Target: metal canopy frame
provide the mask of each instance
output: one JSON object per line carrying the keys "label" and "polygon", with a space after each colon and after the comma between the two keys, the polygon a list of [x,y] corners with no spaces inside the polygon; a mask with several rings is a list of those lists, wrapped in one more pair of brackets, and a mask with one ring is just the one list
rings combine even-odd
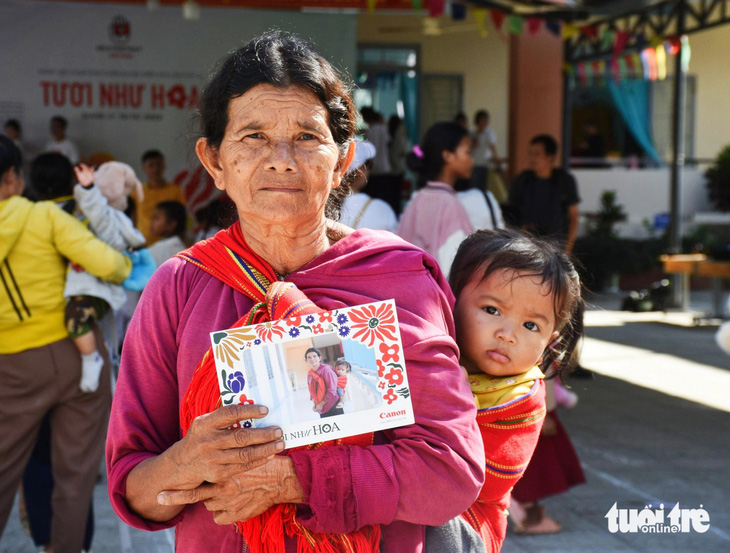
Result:
{"label": "metal canopy frame", "polygon": [[[566,63],[584,63],[614,58],[613,44],[603,39],[607,31],[631,33],[622,53],[639,51],[650,45],[646,44],[646,34],[667,38],[682,36],[730,23],[730,8],[726,0],[672,0],[658,3],[652,6],[603,20],[590,23],[593,28],[591,33],[581,33],[565,41],[564,59]],[[684,141],[687,68],[682,62],[682,42],[675,57],[675,74],[673,92],[672,135],[672,158],[670,184],[670,207],[669,242],[668,254],[677,254],[681,252],[681,226],[682,216],[681,195],[685,160]],[[566,75],[564,88],[563,141],[563,160],[567,167],[567,153],[570,149],[570,119],[571,89]],[[683,293],[679,275],[673,275],[672,302],[675,307],[688,308],[688,294]]]}
{"label": "metal canopy frame", "polygon": [[622,31],[629,32],[631,36],[623,51],[630,51],[647,47],[639,38],[651,34],[663,37],[669,37],[686,35],[730,23],[730,6],[727,0],[667,0],[651,6],[604,20],[587,23],[596,30],[595,36],[591,37],[583,33],[565,41],[565,60],[569,63],[595,61],[613,57],[612,44],[606,44],[603,39],[603,34],[607,31]]}

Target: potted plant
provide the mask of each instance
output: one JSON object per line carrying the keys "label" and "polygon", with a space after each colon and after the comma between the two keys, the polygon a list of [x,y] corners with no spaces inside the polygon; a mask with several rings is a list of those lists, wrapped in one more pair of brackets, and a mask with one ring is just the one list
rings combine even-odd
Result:
{"label": "potted plant", "polygon": [[707,180],[706,186],[708,190],[710,200],[718,211],[726,212],[730,210],[730,144],[719,153],[713,165],[704,173]]}
{"label": "potted plant", "polygon": [[604,191],[601,197],[601,207],[599,211],[589,216],[587,234],[576,241],[575,254],[582,264],[584,281],[590,286],[597,290],[618,291],[618,279],[623,267],[626,254],[615,229],[616,223],[626,220],[627,216],[622,206],[616,202],[616,191]]}

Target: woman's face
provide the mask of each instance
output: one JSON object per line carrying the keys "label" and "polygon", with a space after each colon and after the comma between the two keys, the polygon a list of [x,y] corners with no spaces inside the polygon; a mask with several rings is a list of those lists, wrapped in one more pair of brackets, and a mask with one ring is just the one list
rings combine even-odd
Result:
{"label": "woman's face", "polygon": [[282,89],[265,84],[255,86],[243,95],[231,100],[228,107],[229,121],[219,151],[208,148],[205,139],[199,140],[196,149],[201,160],[213,177],[216,187],[227,192],[235,203],[242,221],[285,225],[295,233],[300,223],[311,223],[314,217],[324,219],[324,209],[330,191],[339,185],[348,161],[341,159],[329,126],[328,112],[313,93],[298,87]]}
{"label": "woman's face", "polygon": [[315,369],[319,367],[321,363],[321,357],[317,353],[313,352],[308,352],[305,357],[307,363],[311,368]]}

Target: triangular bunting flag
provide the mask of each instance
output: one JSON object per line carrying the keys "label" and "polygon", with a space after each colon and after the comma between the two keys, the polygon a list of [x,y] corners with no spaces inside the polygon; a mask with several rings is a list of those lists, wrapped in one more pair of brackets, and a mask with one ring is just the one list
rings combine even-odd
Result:
{"label": "triangular bunting flag", "polygon": [[446,0],[429,0],[429,17],[439,17],[444,14]]}
{"label": "triangular bunting flag", "polygon": [[472,10],[472,12],[475,22],[476,22],[480,32],[480,35],[484,38],[486,38],[488,34],[486,26],[486,18],[488,14],[488,10],[484,8],[476,8]]}
{"label": "triangular bunting flag", "polygon": [[580,29],[576,26],[571,24],[565,23],[562,28],[562,39],[567,40],[572,39],[580,33]]}
{"label": "triangular bunting flag", "polygon": [[666,51],[663,43],[662,43],[655,47],[655,51],[657,72],[657,80],[664,80],[667,74]]}
{"label": "triangular bunting flag", "polygon": [[466,18],[467,10],[466,6],[464,4],[457,2],[451,2],[451,16],[454,21],[461,21]]}
{"label": "triangular bunting flag", "polygon": [[560,21],[552,20],[548,19],[545,24],[545,25],[549,32],[550,32],[556,36],[561,36],[562,26]]}
{"label": "triangular bunting flag", "polygon": [[537,34],[542,26],[542,19],[535,17],[528,17],[527,20],[527,25],[528,31],[530,36],[533,36]]}
{"label": "triangular bunting flag", "polygon": [[510,16],[508,19],[508,32],[512,34],[520,35],[522,33],[524,24],[524,18],[519,16]]}
{"label": "triangular bunting flag", "polygon": [[587,37],[593,39],[597,38],[598,32],[598,28],[594,25],[588,25],[580,27],[580,32]]}
{"label": "triangular bunting flag", "polygon": [[504,20],[506,16],[505,13],[499,10],[494,10],[494,9],[490,11],[490,17],[495,27],[498,31],[501,30]]}
{"label": "triangular bunting flag", "polygon": [[602,39],[602,48],[607,49],[612,48],[614,43],[615,38],[615,34],[613,30],[608,28],[603,31],[601,41]]}
{"label": "triangular bunting flag", "polygon": [[618,31],[615,35],[615,40],[613,48],[613,56],[618,57],[628,42],[631,36],[631,33],[627,31]]}
{"label": "triangular bunting flag", "polygon": [[374,12],[377,1],[378,0],[367,0],[368,10],[368,12],[372,13]]}
{"label": "triangular bunting flag", "polygon": [[411,0],[411,3],[414,10],[420,11],[422,8],[422,0]]}

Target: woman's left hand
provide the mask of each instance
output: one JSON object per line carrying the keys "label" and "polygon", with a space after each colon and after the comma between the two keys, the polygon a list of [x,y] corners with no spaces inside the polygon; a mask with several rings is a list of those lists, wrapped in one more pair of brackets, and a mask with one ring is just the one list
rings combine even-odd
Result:
{"label": "woman's left hand", "polygon": [[214,521],[221,526],[247,520],[261,514],[275,504],[284,503],[300,503],[304,501],[304,494],[291,461],[288,457],[277,456],[264,465],[254,469],[241,472],[220,483],[206,483],[189,490],[165,490],[158,495],[158,501],[165,505],[185,505],[203,501],[207,509],[214,513]]}

